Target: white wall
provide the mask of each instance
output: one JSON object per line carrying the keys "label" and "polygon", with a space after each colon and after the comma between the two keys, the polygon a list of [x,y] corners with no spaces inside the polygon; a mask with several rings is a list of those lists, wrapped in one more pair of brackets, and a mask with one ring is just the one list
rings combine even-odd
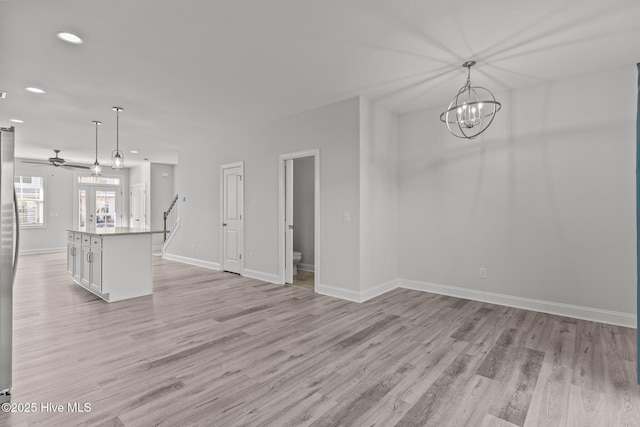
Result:
{"label": "white wall", "polygon": [[361,214],[360,231],[360,262],[361,294],[363,298],[369,298],[394,287],[398,274],[398,209],[397,128],[397,115],[361,97],[360,108],[360,210]]}
{"label": "white wall", "polygon": [[72,227],[73,217],[73,201],[72,197],[73,171],[62,168],[56,168],[46,165],[26,164],[21,162],[22,159],[15,159],[15,176],[43,176],[45,180],[45,226],[36,228],[20,227],[20,253],[31,253],[61,251],[65,251],[67,242],[65,229]]}
{"label": "white wall", "polygon": [[[176,167],[176,189],[180,196],[180,229],[168,249],[169,255],[192,259],[213,267],[219,262],[220,214],[219,209],[220,187],[220,165],[244,160],[245,212],[245,273],[277,280],[279,272],[278,251],[278,193],[279,155],[315,148],[320,148],[321,199],[320,214],[321,240],[320,292],[333,292],[348,296],[357,295],[359,287],[359,117],[359,98],[353,98],[252,128],[227,137],[214,137],[204,133],[201,141],[190,141],[190,148],[180,152],[180,163]],[[351,222],[344,221],[344,212],[351,212]]]}
{"label": "white wall", "polygon": [[[495,95],[504,104],[492,127],[474,142],[459,140],[449,135],[439,120],[440,109],[420,111],[399,116],[399,270],[402,278],[481,291],[634,314],[636,289],[635,162],[636,73],[634,65]],[[478,279],[481,266],[488,269],[487,280]]]}
{"label": "white wall", "polygon": [[293,160],[293,222],[294,226],[293,241],[293,250],[302,252],[302,259],[297,268],[310,271],[314,271],[314,223],[314,188],[315,186],[314,157],[308,157],[306,158],[297,158]]}

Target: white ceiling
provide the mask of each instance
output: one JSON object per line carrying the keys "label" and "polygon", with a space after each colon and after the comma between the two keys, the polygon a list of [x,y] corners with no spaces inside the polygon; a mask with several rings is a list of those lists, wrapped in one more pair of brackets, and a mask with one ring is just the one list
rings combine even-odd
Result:
{"label": "white ceiling", "polygon": [[[105,164],[115,146],[115,105],[126,109],[120,116],[120,142],[129,166],[146,157],[153,162],[176,163],[177,152],[235,128],[258,124],[360,94],[379,101],[399,113],[435,106],[446,106],[466,77],[460,64],[471,58],[479,62],[472,72],[472,83],[500,91],[584,73],[637,63],[640,59],[640,0],[468,0],[442,1],[418,0],[45,0],[0,0],[0,90],[8,92],[7,99],[0,99],[0,126],[17,126],[17,156],[47,159],[57,147],[68,161],[92,163],[94,154],[94,130],[91,120],[100,120],[100,161]],[[55,38],[58,31],[72,31],[85,40],[83,45],[70,45]],[[40,96],[24,91],[27,86],[42,87],[47,93]],[[25,124],[10,123],[11,118],[23,119]],[[132,148],[141,151],[137,156],[129,153]]]}

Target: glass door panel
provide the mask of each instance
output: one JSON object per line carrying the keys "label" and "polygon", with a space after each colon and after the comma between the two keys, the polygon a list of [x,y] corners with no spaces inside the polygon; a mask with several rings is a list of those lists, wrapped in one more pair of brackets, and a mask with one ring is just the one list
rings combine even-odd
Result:
{"label": "glass door panel", "polygon": [[117,226],[116,194],[115,190],[100,190],[92,188],[92,200],[95,206],[95,214],[96,222],[95,226],[98,228],[112,228]]}
{"label": "glass door panel", "polygon": [[78,201],[79,199],[78,208],[78,224],[79,228],[86,227],[87,222],[86,195],[86,190],[81,188],[78,192]]}

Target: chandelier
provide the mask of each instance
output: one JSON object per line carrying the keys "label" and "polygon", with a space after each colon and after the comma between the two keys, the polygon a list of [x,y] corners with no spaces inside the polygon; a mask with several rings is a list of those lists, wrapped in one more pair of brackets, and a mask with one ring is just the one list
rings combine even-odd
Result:
{"label": "chandelier", "polygon": [[496,114],[501,108],[501,104],[497,101],[492,93],[487,88],[476,86],[471,86],[470,75],[470,68],[477,63],[474,61],[467,61],[462,65],[469,70],[465,84],[451,101],[446,111],[440,115],[440,120],[446,124],[450,133],[459,138],[473,139],[485,131],[492,122]]}

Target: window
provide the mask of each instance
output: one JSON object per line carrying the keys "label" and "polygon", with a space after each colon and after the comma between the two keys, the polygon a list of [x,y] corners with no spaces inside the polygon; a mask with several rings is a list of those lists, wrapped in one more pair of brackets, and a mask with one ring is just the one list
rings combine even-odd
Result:
{"label": "window", "polygon": [[44,226],[44,177],[38,176],[14,176],[14,184],[17,196],[19,219],[20,226]]}
{"label": "window", "polygon": [[78,183],[83,184],[93,184],[114,185],[120,185],[120,179],[118,178],[90,176],[78,176]]}

